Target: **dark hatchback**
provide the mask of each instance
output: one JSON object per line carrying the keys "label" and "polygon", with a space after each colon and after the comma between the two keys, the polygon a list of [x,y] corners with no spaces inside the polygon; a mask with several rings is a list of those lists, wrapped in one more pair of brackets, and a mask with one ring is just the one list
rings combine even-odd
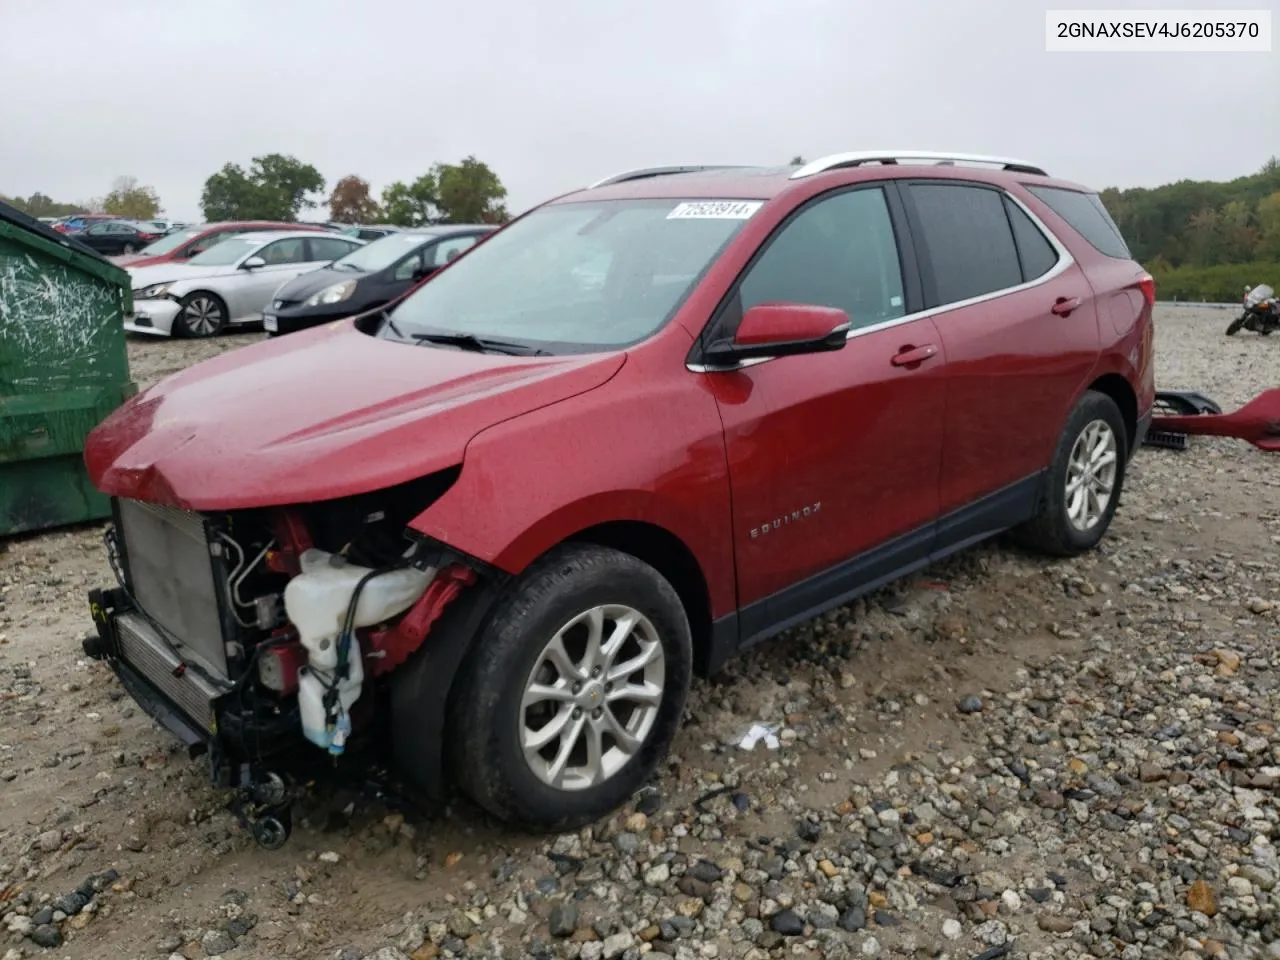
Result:
{"label": "dark hatchback", "polygon": [[491,225],[465,225],[461,224],[402,230],[370,243],[320,269],[303,274],[285,283],[277,290],[269,307],[264,313],[263,326],[269,336],[282,335],[362,313],[397,299],[419,282],[444,266],[496,228]]}

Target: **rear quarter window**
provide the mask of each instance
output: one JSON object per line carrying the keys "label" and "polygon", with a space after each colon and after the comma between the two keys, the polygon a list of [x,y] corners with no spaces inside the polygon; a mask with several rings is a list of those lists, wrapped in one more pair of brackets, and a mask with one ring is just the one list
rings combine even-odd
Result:
{"label": "rear quarter window", "polygon": [[1052,209],[1100,253],[1118,259],[1132,259],[1132,255],[1117,226],[1097,194],[1039,185],[1024,185],[1028,191]]}

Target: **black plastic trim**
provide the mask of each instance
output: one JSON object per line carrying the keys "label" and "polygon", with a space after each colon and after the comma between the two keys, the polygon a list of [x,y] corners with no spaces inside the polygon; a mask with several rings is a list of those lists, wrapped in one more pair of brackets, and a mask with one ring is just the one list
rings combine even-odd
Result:
{"label": "black plastic trim", "polygon": [[712,675],[734,656],[783,631],[870,592],[1030,519],[1039,500],[1045,471],[1038,471],[941,518],[823,571],[713,622],[704,671]]}

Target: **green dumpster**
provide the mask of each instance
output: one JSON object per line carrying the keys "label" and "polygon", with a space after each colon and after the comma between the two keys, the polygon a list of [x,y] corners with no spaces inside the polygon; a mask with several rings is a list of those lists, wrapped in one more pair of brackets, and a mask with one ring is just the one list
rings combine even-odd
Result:
{"label": "green dumpster", "polygon": [[90,485],[81,453],[87,433],[137,389],[130,378],[122,323],[124,313],[132,308],[129,275],[91,250],[0,201],[0,536],[103,518],[109,514],[109,500]]}

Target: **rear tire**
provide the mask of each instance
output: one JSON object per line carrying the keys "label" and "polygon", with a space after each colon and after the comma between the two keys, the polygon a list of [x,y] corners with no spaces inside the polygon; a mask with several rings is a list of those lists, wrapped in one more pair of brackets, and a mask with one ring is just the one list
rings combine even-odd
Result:
{"label": "rear tire", "polygon": [[500,598],[462,669],[450,697],[450,765],[463,791],[490,813],[513,825],[541,833],[575,830],[610,814],[646,782],[667,750],[680,722],[690,683],[692,651],[689,623],[675,589],[656,570],[627,553],[586,545],[564,546],[534,565]]}
{"label": "rear tire", "polygon": [[1246,319],[1245,314],[1231,321],[1225,332],[1227,336],[1234,336],[1243,326]]}
{"label": "rear tire", "polygon": [[1035,516],[1028,522],[1014,531],[1015,538],[1025,546],[1047,555],[1063,557],[1076,556],[1093,548],[1104,536],[1114,516],[1122,491],[1130,439],[1121,413],[1115,402],[1105,394],[1090,390],[1085,393],[1068,419],[1047,474]]}

